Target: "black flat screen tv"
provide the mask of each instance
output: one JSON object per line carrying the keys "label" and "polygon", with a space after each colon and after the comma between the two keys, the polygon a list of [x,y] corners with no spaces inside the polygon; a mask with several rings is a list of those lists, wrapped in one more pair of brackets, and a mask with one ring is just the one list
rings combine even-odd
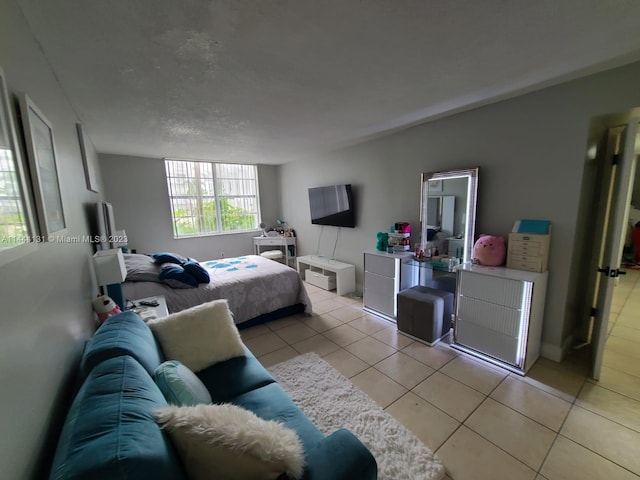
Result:
{"label": "black flat screen tv", "polygon": [[355,213],[351,183],[350,184],[309,188],[309,198],[311,218],[312,224],[355,228]]}

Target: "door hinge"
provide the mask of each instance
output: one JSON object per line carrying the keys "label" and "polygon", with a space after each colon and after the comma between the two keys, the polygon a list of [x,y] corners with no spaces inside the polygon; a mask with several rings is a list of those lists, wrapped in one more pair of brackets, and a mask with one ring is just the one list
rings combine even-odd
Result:
{"label": "door hinge", "polygon": [[614,154],[612,157],[612,163],[613,165],[617,165],[619,163],[620,155],[621,154]]}
{"label": "door hinge", "polygon": [[598,309],[595,307],[591,307],[590,312],[590,317],[596,317],[598,312]]}

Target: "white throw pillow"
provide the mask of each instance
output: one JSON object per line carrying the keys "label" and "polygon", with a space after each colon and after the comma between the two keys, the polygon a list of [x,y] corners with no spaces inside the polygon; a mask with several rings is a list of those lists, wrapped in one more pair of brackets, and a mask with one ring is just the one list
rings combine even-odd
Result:
{"label": "white throw pillow", "polygon": [[159,342],[167,359],[178,360],[192,371],[197,372],[216,363],[245,354],[244,346],[228,306],[227,300],[215,300],[158,319],[150,320],[148,324]]}
{"label": "white throw pillow", "polygon": [[304,467],[304,454],[302,445],[296,432],[274,421],[267,421],[257,417],[254,413],[234,405],[202,405],[183,407],[172,406],[156,409],[155,415],[158,422],[168,433],[181,458],[189,480],[265,480],[276,479],[283,473],[294,479],[301,478]]}

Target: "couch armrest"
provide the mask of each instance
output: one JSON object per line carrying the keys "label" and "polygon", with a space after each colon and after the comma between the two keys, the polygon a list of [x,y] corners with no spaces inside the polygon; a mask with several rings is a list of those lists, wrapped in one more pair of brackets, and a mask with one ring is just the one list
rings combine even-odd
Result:
{"label": "couch armrest", "polygon": [[340,429],[325,438],[313,448],[306,452],[306,465],[303,480],[351,480],[355,479],[362,480],[377,480],[377,462],[371,453],[354,434],[345,429]]}

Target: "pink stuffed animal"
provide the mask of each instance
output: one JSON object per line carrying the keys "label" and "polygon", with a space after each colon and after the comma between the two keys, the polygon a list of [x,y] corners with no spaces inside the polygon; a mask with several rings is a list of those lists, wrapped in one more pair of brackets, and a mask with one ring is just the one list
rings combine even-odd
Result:
{"label": "pink stuffed animal", "polygon": [[481,235],[474,245],[473,254],[474,263],[487,266],[499,266],[504,264],[506,256],[505,238],[499,236],[485,235]]}
{"label": "pink stuffed animal", "polygon": [[121,312],[120,307],[109,297],[105,295],[99,295],[93,302],[93,307],[98,316],[98,322],[101,326],[109,317]]}

